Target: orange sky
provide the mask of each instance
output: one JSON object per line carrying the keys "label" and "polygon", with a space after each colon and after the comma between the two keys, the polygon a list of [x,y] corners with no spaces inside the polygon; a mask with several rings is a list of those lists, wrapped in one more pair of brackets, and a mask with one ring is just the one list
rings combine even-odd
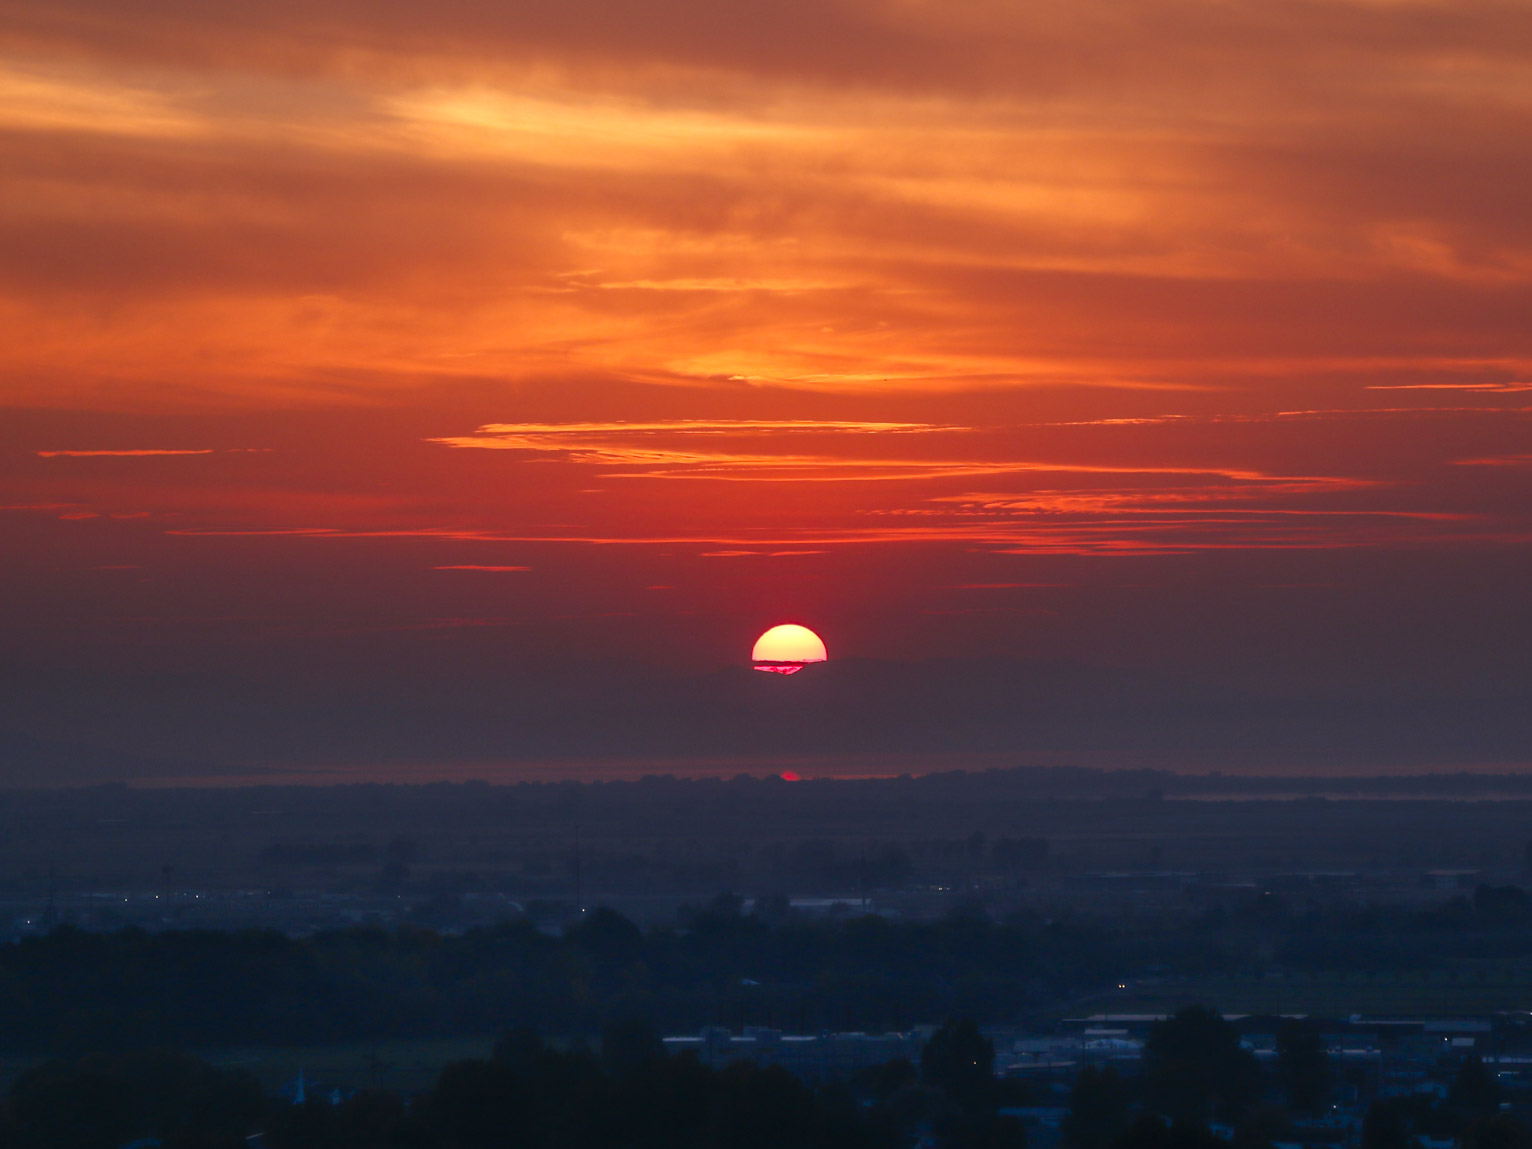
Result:
{"label": "orange sky", "polygon": [[1532,19],[1523,0],[1082,0],[1078,3],[612,0],[383,4],[353,0],[0,0],[0,664],[109,675],[146,665],[168,674],[248,672],[279,682],[395,661],[622,655],[702,668],[743,658],[760,627],[789,617],[815,625],[837,654],[906,658],[1003,653],[1147,667],[1289,689],[1382,681],[1505,691],[1532,685],[1526,581],[1532,525]]}

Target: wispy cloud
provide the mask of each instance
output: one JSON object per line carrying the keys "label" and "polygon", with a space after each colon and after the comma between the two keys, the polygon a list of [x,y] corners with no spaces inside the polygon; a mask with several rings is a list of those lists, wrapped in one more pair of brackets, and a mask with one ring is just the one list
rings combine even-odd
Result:
{"label": "wispy cloud", "polygon": [[1521,468],[1532,467],[1532,453],[1521,453],[1493,457],[1473,458],[1468,458],[1456,460],[1457,465],[1462,466],[1501,468]]}
{"label": "wispy cloud", "polygon": [[762,434],[801,433],[837,434],[842,433],[924,433],[968,429],[950,425],[885,421],[802,419],[767,420],[747,419],[677,419],[647,422],[621,421],[555,423],[493,423],[482,426],[475,437],[466,440],[446,439],[431,440],[459,446],[482,446],[482,439],[517,439],[524,437],[559,435],[584,435],[593,433],[711,435],[746,433]]}
{"label": "wispy cloud", "polygon": [[206,130],[206,123],[180,106],[172,97],[148,87],[119,81],[77,69],[57,68],[51,70],[23,67],[0,60],[0,126],[14,131],[82,133],[136,137],[190,137]]}
{"label": "wispy cloud", "polygon": [[1508,381],[1504,382],[1443,382],[1400,384],[1373,384],[1367,386],[1366,390],[1389,391],[1452,391],[1488,393],[1516,393],[1532,391],[1532,381]]}
{"label": "wispy cloud", "polygon": [[[1197,486],[1150,486],[1108,489],[1037,490],[1011,494],[966,493],[931,497],[931,503],[952,505],[951,514],[1095,514],[1128,511],[1162,513],[1222,513],[1237,503],[1262,514],[1329,514],[1325,509],[1281,504],[1322,494],[1359,492],[1392,485],[1383,481],[1337,476],[1274,476],[1255,472],[1146,469],[1141,471],[1115,473],[1153,476],[1201,474],[1205,481]],[[898,513],[917,513],[920,508],[904,508]],[[950,513],[946,508],[929,510],[935,514]]]}
{"label": "wispy cloud", "polygon": [[47,458],[60,457],[119,457],[211,455],[216,453],[215,449],[103,449],[81,450],[41,450],[34,452],[38,456]]}
{"label": "wispy cloud", "polygon": [[[903,422],[820,420],[685,419],[648,422],[498,423],[483,425],[474,435],[431,439],[435,443],[456,448],[503,450],[557,456],[568,462],[603,467],[638,467],[642,470],[613,472],[612,478],[750,479],[757,481],[824,481],[842,479],[896,479],[917,476],[983,474],[987,465],[958,459],[928,460],[858,456],[870,439],[880,443],[911,436],[964,434],[969,427]],[[841,440],[855,447],[835,453],[825,451],[744,449],[748,445],[785,441],[801,444]]]}
{"label": "wispy cloud", "polygon": [[[1271,476],[1260,471],[1216,466],[1133,464],[990,456],[972,442],[978,429],[958,425],[830,421],[677,420],[651,423],[487,424],[472,435],[429,440],[449,447],[499,450],[549,456],[580,465],[630,469],[609,471],[609,478],[649,478],[765,482],[822,482],[933,479],[1032,474],[1072,474],[1142,476],[1207,476],[1263,489],[1269,494],[1368,486],[1368,480],[1325,476]],[[923,458],[879,449],[916,435],[952,441]],[[1162,490],[1140,496],[1147,501],[1193,501],[1205,497],[1201,490],[1184,492]],[[1156,426],[1164,420],[1083,421],[1075,426]]]}
{"label": "wispy cloud", "polygon": [[1386,546],[1524,545],[1532,541],[1532,528],[1512,527],[1482,515],[1422,512],[1338,511],[1330,512],[1257,512],[1210,515],[1105,516],[1061,520],[1050,516],[978,523],[913,519],[874,526],[725,533],[654,534],[637,531],[626,534],[473,532],[435,528],[378,531],[302,528],[280,531],[173,530],[172,534],[195,537],[260,536],[335,541],[384,538],[609,547],[674,547],[692,549],[701,557],[772,557],[834,547],[952,544],[1010,554],[1062,554],[1112,556],[1181,554],[1215,550],[1350,549]]}

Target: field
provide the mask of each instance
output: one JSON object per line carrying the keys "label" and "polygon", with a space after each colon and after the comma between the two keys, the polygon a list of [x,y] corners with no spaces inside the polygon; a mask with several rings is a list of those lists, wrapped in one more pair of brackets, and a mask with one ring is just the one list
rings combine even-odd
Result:
{"label": "field", "polygon": [[1352,1015],[1471,1016],[1532,1009],[1532,979],[1524,969],[1487,969],[1456,971],[1455,976],[1438,972],[1372,975],[1331,973],[1258,978],[1236,977],[1130,983],[1126,988],[1076,1000],[1064,1012],[1072,1016],[1093,1013],[1164,1013],[1191,1002],[1211,1005],[1228,1014],[1294,1013],[1343,1018]]}

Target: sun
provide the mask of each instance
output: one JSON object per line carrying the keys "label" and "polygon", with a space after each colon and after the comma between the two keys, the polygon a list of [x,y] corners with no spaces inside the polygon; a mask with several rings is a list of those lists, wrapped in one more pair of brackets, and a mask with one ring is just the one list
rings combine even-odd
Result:
{"label": "sun", "polygon": [[757,639],[752,652],[752,659],[755,669],[780,674],[793,674],[808,664],[827,661],[826,645],[812,630],[797,624],[782,624],[770,628]]}

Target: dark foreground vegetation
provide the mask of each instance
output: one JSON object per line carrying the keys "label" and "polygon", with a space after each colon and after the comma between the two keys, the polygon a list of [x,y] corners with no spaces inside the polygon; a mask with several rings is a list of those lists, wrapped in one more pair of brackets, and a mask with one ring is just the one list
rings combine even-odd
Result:
{"label": "dark foreground vegetation", "polygon": [[1077,1076],[1063,1128],[1064,1149],[1271,1149],[1274,1143],[1357,1145],[1341,1126],[1316,1124],[1347,1091],[1361,1104],[1360,1149],[1421,1149],[1423,1139],[1467,1149],[1532,1149],[1532,1130],[1527,1123],[1532,1097],[1506,1089],[1474,1054],[1446,1067],[1451,1082],[1443,1097],[1421,1091],[1385,1095],[1372,1083],[1370,1100],[1356,1095],[1358,1082],[1348,1082],[1330,1065],[1318,1023],[1292,1017],[1277,1025],[1278,1059],[1273,1071],[1264,1071],[1252,1053],[1242,1047],[1235,1027],[1210,1008],[1192,1005],[1151,1026],[1137,1075],[1120,1076],[1116,1069],[1087,1066]]}
{"label": "dark foreground vegetation", "polygon": [[1490,980],[1532,953],[1532,902],[1519,887],[1485,887],[1429,910],[1343,905],[1298,912],[1268,893],[1184,919],[1053,918],[1023,913],[995,923],[975,908],[929,923],[892,922],[878,917],[802,920],[768,899],[742,914],[740,899],[724,896],[667,927],[645,931],[612,910],[598,909],[554,934],[521,919],[452,935],[419,928],[353,928],[294,938],[272,931],[87,932],[67,927],[0,947],[0,1050],[59,1055],[161,1046],[188,1048],[257,1044],[293,1046],[435,1036],[490,1035],[516,1024],[592,1038],[614,1019],[644,1016],[665,1032],[692,1031],[704,1025],[758,1025],[803,1032],[831,1029],[895,1030],[951,1016],[973,1016],[983,1024],[1014,1023],[1129,979],[1333,971],[1377,979],[1420,970]]}
{"label": "dark foreground vegetation", "polygon": [[493,1057],[448,1065],[431,1090],[412,1098],[380,1091],[293,1100],[264,1097],[250,1076],[170,1053],[99,1056],[48,1064],[21,1075],[0,1115],[0,1145],[10,1149],[112,1149],[137,1142],[172,1149],[234,1149],[253,1143],[265,1149],[808,1149],[897,1149],[922,1132],[950,1149],[1019,1149],[1025,1143],[1020,1123],[998,1112],[1007,1101],[1007,1084],[991,1077],[993,1051],[971,1022],[958,1022],[935,1033],[918,1067],[902,1060],[862,1074],[855,1080],[813,1088],[781,1068],[736,1063],[715,1072],[689,1053],[670,1057],[645,1023],[608,1026],[599,1055],[582,1045],[562,1052],[548,1047],[532,1031],[514,1031],[498,1041]]}
{"label": "dark foreground vegetation", "polygon": [[305,1045],[394,1038],[496,1033],[512,1025],[533,1025],[547,1033],[595,1035],[613,1018],[646,1017],[668,1033],[713,1024],[758,1024],[799,1031],[858,1028],[894,1029],[961,1012],[989,1017],[1016,1015],[1056,984],[1088,984],[1103,979],[1113,960],[1094,930],[1042,923],[995,925],[976,915],[928,925],[896,925],[872,916],[851,921],[773,924],[762,915],[740,915],[737,900],[691,915],[684,928],[644,931],[611,910],[598,909],[555,936],[522,921],[449,936],[418,928],[356,928],[299,939],[268,931],[92,934],[69,928],[0,948],[0,1045],[12,1051],[69,1053],[150,1046]]}
{"label": "dark foreground vegetation", "polygon": [[[740,1062],[711,1069],[690,1052],[670,1057],[646,1021],[608,1025],[598,1042],[550,1047],[533,1030],[511,1030],[497,1042],[492,1057],[447,1065],[431,1088],[412,1096],[378,1090],[285,1097],[264,1096],[252,1076],[170,1052],[123,1053],[49,1062],[19,1075],[0,1110],[2,1149],[239,1149],[788,1149],[1025,1149],[1027,1134],[1015,1114],[1037,1101],[1034,1087],[993,1077],[994,1048],[971,1020],[950,1022],[934,1032],[916,1064],[899,1059],[822,1085],[803,1082],[782,1068]],[[1265,1068],[1241,1045],[1237,1029],[1215,1011],[1195,1005],[1151,1026],[1139,1065],[1126,1069],[1086,1065],[1075,1079],[1062,1129],[1062,1149],[1270,1149],[1283,1143],[1316,1143],[1316,1119],[1337,1101],[1357,1087],[1330,1065],[1318,1024],[1296,1018],[1277,1023],[1277,1062]],[[1424,1139],[1465,1149],[1532,1149],[1532,1133],[1525,1120],[1531,1098],[1504,1088],[1474,1055],[1448,1065],[1451,1085],[1440,1098],[1420,1092],[1372,1098],[1361,1124],[1360,1149],[1421,1149]],[[1356,1138],[1319,1134],[1317,1141],[1356,1147]]]}

